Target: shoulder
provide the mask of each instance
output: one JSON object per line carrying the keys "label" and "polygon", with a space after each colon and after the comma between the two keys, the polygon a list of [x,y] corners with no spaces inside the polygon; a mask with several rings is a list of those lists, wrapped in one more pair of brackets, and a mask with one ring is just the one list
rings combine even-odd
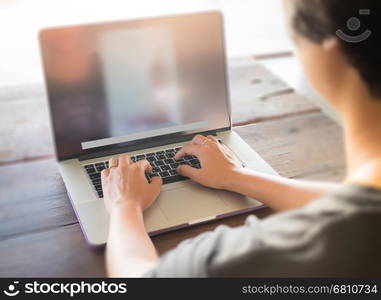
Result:
{"label": "shoulder", "polygon": [[357,276],[381,275],[381,271],[374,267],[381,263],[378,254],[381,250],[381,239],[374,228],[379,228],[381,224],[381,191],[363,186],[349,185],[343,185],[339,189],[301,209],[275,215],[260,222],[259,231],[253,231],[252,235],[259,235],[260,243],[253,247],[247,248],[245,253],[237,257],[226,258],[224,261],[216,259],[215,264],[211,266],[211,276],[249,276],[253,277],[312,276]]}

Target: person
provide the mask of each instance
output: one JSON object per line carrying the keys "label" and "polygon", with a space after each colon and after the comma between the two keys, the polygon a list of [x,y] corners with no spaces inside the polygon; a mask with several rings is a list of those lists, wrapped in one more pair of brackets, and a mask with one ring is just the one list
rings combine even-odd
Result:
{"label": "person", "polygon": [[[212,136],[196,136],[176,154],[176,160],[187,154],[197,156],[201,163],[201,169],[194,169],[189,166],[180,166],[178,172],[207,187],[237,192],[257,199],[279,213],[262,220],[250,215],[243,226],[232,228],[222,225],[214,230],[185,241],[159,258],[144,226],[142,212],[153,203],[160,193],[161,179],[157,177],[148,184],[143,173],[151,169],[147,161],[132,163],[126,154],[110,160],[111,168],[103,171],[102,178],[105,204],[110,215],[110,226],[107,246],[106,261],[109,276],[180,277],[217,277],[221,276],[280,277],[370,277],[381,275],[381,240],[378,230],[381,226],[381,93],[380,19],[381,1],[371,0],[335,0],[286,0],[284,7],[297,54],[312,85],[339,113],[342,118],[345,141],[347,172],[345,180],[341,184],[305,182],[261,174],[255,170],[244,169],[237,162],[234,155]],[[372,33],[363,41],[349,42],[335,34],[338,29],[344,29],[351,24],[352,36],[368,28]],[[368,15],[359,15],[359,9],[367,9]],[[361,20],[361,28],[355,28],[356,22]],[[357,20],[347,21],[352,17],[358,16]]]}

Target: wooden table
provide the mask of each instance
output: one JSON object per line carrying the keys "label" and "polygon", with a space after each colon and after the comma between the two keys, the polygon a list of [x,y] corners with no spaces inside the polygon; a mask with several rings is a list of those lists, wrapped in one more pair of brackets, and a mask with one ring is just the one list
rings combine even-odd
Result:
{"label": "wooden table", "polygon": [[[71,206],[54,159],[45,97],[40,86],[31,85],[0,91],[0,277],[37,276],[105,276],[104,249],[92,249],[86,244],[79,225]],[[293,93],[283,82],[278,80],[250,58],[240,58],[230,62],[230,79],[233,115],[235,130],[273,167],[283,176],[294,178],[317,179],[336,181],[342,179],[345,169],[341,131],[339,126],[323,114],[320,109],[302,97]],[[174,247],[181,241],[212,229],[221,224],[237,226],[243,223],[247,215],[242,215],[165,234],[152,238],[160,254]],[[261,218],[273,213],[270,209],[264,209],[253,213]],[[280,93],[269,96],[268,92],[274,89]]]}

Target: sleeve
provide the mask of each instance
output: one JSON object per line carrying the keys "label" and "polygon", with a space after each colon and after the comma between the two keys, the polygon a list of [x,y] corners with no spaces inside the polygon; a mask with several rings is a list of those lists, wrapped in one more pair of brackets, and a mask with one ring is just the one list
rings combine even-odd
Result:
{"label": "sleeve", "polygon": [[[263,220],[259,220],[252,215],[247,218],[245,224],[239,227],[233,228],[222,225],[210,232],[204,233],[192,239],[184,241],[176,248],[166,253],[155,267],[145,273],[145,277],[198,277],[241,276],[258,277],[301,276],[323,274],[332,269],[331,261],[344,262],[342,252],[332,248],[338,245],[345,245],[348,235],[344,234],[347,230],[348,225],[343,226],[342,220],[346,220],[359,210],[354,197],[355,193],[348,188],[341,193],[326,196],[313,202],[301,209],[275,214]],[[331,241],[336,241],[336,245]]]}
{"label": "sleeve", "polygon": [[[260,247],[261,242],[260,235],[260,222],[255,216],[249,216],[246,220],[245,224],[239,227],[233,228],[223,225],[218,226],[214,231],[204,233],[192,239],[186,240],[181,243],[174,249],[163,255],[158,265],[144,274],[145,277],[206,277],[210,276],[209,271],[210,265],[214,263],[218,260],[230,259],[235,256],[246,252],[253,248]],[[255,232],[257,233],[254,235],[250,233]]]}

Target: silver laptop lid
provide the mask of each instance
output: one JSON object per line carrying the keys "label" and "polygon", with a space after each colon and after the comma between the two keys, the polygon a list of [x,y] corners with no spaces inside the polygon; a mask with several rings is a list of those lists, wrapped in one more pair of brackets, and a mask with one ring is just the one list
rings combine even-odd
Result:
{"label": "silver laptop lid", "polygon": [[142,145],[152,140],[164,140],[172,137],[217,130],[230,127],[229,97],[227,87],[222,17],[220,13],[213,12],[169,17],[43,29],[40,34],[40,42],[57,157],[60,160],[123,146]]}

